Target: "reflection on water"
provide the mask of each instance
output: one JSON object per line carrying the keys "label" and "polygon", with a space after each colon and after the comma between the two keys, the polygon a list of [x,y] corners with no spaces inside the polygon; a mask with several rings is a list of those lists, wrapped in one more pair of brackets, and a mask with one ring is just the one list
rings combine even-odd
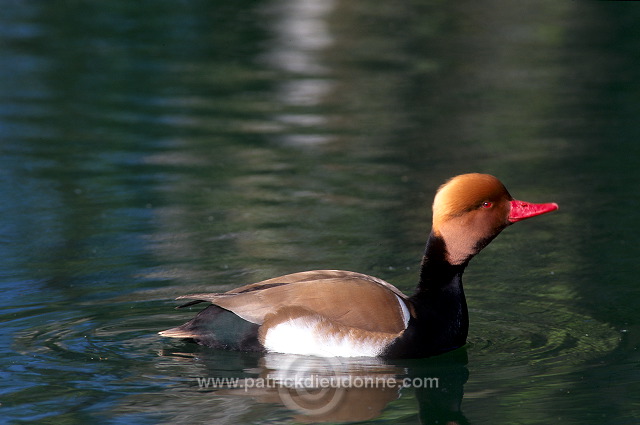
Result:
{"label": "reflection on water", "polygon": [[[116,0],[107,3],[13,2],[0,16],[0,287],[3,302],[0,308],[0,415],[8,420],[129,423],[248,423],[375,420],[381,423],[582,423],[632,420],[640,415],[634,395],[638,391],[637,254],[632,236],[637,232],[637,107],[637,11],[622,3],[599,2],[477,3],[410,2],[406,4],[302,0],[128,2]],[[449,355],[407,362],[318,364],[281,356],[216,351],[157,337],[156,332],[182,322],[194,312],[171,311],[171,299],[180,293],[217,291],[304,269],[340,268],[380,276],[410,293],[428,230],[429,208],[435,188],[449,176],[468,171],[496,173],[519,198],[557,201],[564,208],[552,218],[509,228],[473,262],[464,278],[471,318],[469,345]],[[202,390],[197,377],[286,380],[292,371],[300,375],[391,379],[438,377],[439,388],[350,389],[343,391]]]}
{"label": "reflection on water", "polygon": [[[220,395],[229,395],[249,396],[260,402],[278,403],[297,413],[296,420],[309,421],[336,422],[359,421],[377,418],[389,402],[399,397],[399,388],[402,383],[395,375],[402,372],[397,368],[379,361],[365,359],[361,362],[338,359],[269,354],[260,360],[260,372],[256,378],[245,378],[228,390],[218,391]],[[205,381],[205,387],[212,381]]]}
{"label": "reflection on water", "polygon": [[[210,367],[202,371],[202,376],[193,377],[192,388],[199,390],[188,397],[196,400],[206,397],[222,400],[250,399],[261,404],[279,405],[293,412],[295,421],[304,423],[365,421],[378,418],[390,403],[397,401],[403,394],[410,393],[410,398],[415,407],[403,413],[416,420],[419,415],[421,423],[467,423],[460,409],[464,384],[468,376],[465,350],[444,356],[437,361],[392,363],[378,359],[360,358],[322,358],[271,353],[263,357],[257,355],[257,366],[243,371],[243,377],[231,376],[229,372],[218,367]],[[219,365],[227,354],[210,350],[196,357],[206,365]],[[181,401],[179,406],[165,406],[165,411],[175,415],[170,421],[178,420],[183,410]],[[192,358],[194,353],[164,352],[163,355],[186,359]],[[246,419],[238,416],[226,420],[241,420]]]}

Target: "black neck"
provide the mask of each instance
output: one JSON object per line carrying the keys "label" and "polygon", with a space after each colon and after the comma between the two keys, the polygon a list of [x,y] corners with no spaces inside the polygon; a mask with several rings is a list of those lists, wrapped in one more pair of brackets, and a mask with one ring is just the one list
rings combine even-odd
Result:
{"label": "black neck", "polygon": [[461,287],[461,277],[469,261],[459,265],[453,265],[448,262],[446,258],[446,244],[442,238],[431,233],[428,240],[421,266],[419,284],[413,297],[421,298],[425,296],[429,297],[431,293],[447,288],[456,283]]}
{"label": "black neck", "polygon": [[436,354],[460,347],[465,344],[468,331],[468,312],[461,278],[467,263],[459,265],[452,265],[446,259],[446,247],[443,239],[432,233],[429,238],[422,264],[419,284],[414,294],[410,297],[415,313],[403,335],[397,343],[390,349],[389,354],[400,353],[409,356],[422,356]]}

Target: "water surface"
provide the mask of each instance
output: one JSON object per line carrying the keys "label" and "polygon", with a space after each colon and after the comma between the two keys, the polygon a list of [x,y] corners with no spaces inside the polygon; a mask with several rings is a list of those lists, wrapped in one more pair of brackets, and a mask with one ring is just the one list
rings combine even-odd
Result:
{"label": "water surface", "polygon": [[[639,198],[637,98],[640,86],[638,6],[605,2],[463,3],[416,2],[373,6],[362,2],[289,0],[214,2],[191,0],[180,2],[12,2],[0,18],[0,321],[0,416],[9,422],[68,423],[272,423],[374,421],[378,423],[632,424],[640,417],[638,357],[637,213]],[[440,357],[398,362],[305,359],[218,351],[159,337],[155,332],[180,324],[199,310],[175,311],[173,297],[190,292],[215,292],[291,272],[320,268],[346,269],[376,275],[411,293],[429,226],[431,201],[437,187],[450,176],[470,171],[491,173],[502,179],[515,197],[535,202],[559,202],[561,211],[510,227],[473,261],[464,277],[471,322],[468,346]],[[439,388],[360,388],[337,394],[201,388],[199,378],[286,379],[290,375],[396,379],[438,378]]]}

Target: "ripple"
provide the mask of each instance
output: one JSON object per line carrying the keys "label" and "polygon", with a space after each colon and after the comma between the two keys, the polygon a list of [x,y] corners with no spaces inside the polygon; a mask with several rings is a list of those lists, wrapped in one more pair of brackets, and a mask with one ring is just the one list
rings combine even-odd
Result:
{"label": "ripple", "polygon": [[[620,344],[620,333],[607,324],[599,321],[585,314],[575,311],[569,306],[540,297],[527,297],[527,299],[518,301],[507,307],[503,304],[498,308],[480,308],[470,309],[471,322],[469,342],[470,352],[489,357],[500,364],[511,361],[515,363],[545,366],[561,365],[566,368],[568,364],[577,365],[610,353]],[[479,303],[474,299],[475,304],[492,304],[487,301]]]}
{"label": "ripple", "polygon": [[[59,415],[84,403],[95,404],[108,395],[118,394],[109,410],[121,415],[130,414],[148,399],[146,395],[161,392],[164,400],[162,409],[155,402],[146,414],[180,415],[184,408],[180,401],[185,397],[209,405],[213,399],[195,387],[195,376],[228,376],[255,377],[263,375],[276,380],[286,379],[288,372],[300,377],[320,369],[319,376],[331,372],[336,376],[348,376],[355,380],[370,377],[436,376],[461,394],[466,375],[466,357],[446,367],[447,355],[413,362],[378,362],[378,358],[325,366],[326,359],[307,359],[303,362],[278,355],[262,356],[211,350],[192,344],[164,340],[156,336],[155,331],[170,326],[176,319],[166,309],[166,303],[111,300],[74,305],[74,310],[61,311],[58,305],[44,306],[17,317],[11,309],[0,315],[12,331],[13,368],[8,372],[21,382],[6,394],[5,401],[14,405],[18,413]],[[620,332],[562,303],[528,295],[510,298],[494,292],[486,292],[480,296],[473,294],[470,338],[466,350],[469,356],[470,382],[464,386],[468,399],[484,399],[497,394],[520,393],[525,397],[532,381],[548,375],[564,385],[574,379],[567,374],[614,350],[619,344]],[[285,407],[301,412],[320,414],[326,405],[316,401],[346,400],[348,394],[360,401],[376,399],[379,405],[367,404],[358,419],[370,411],[381,412],[388,403],[401,397],[401,393],[388,391],[366,392],[282,392],[260,394],[262,402],[273,402],[271,396],[278,395]],[[156,356],[167,348],[167,344],[186,352],[187,356]],[[239,394],[216,392],[215,403],[223,405]],[[84,398],[69,399],[69,391],[81,393]],[[509,305],[495,300],[513,299]],[[350,399],[344,405],[354,405]]]}

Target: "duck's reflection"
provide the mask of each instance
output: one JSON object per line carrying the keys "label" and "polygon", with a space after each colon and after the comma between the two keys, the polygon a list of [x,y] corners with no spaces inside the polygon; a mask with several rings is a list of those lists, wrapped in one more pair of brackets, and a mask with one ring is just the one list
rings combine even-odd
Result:
{"label": "duck's reflection", "polygon": [[332,421],[344,422],[349,421],[361,421],[376,418],[388,403],[398,398],[401,384],[397,377],[403,373],[403,369],[376,359],[344,359],[286,355],[271,353],[260,359],[261,370],[259,376],[254,382],[247,380],[246,384],[267,384],[252,395],[258,400],[280,403],[297,413],[296,420],[317,422]]}
{"label": "duck's reflection", "polygon": [[[278,404],[295,412],[295,420],[299,422],[349,422],[371,420],[380,416],[387,405],[405,395],[408,400],[414,394],[418,407],[419,422],[423,424],[468,424],[460,408],[463,395],[463,387],[468,378],[466,352],[464,348],[447,354],[427,359],[392,361],[375,358],[326,358],[269,353],[259,358],[256,367],[244,368],[246,376],[242,378],[216,377],[221,374],[215,350],[206,355],[203,351],[198,355],[211,369],[207,378],[198,382],[201,388],[213,391],[217,394],[250,397],[259,402]],[[209,354],[213,357],[209,363]]]}

